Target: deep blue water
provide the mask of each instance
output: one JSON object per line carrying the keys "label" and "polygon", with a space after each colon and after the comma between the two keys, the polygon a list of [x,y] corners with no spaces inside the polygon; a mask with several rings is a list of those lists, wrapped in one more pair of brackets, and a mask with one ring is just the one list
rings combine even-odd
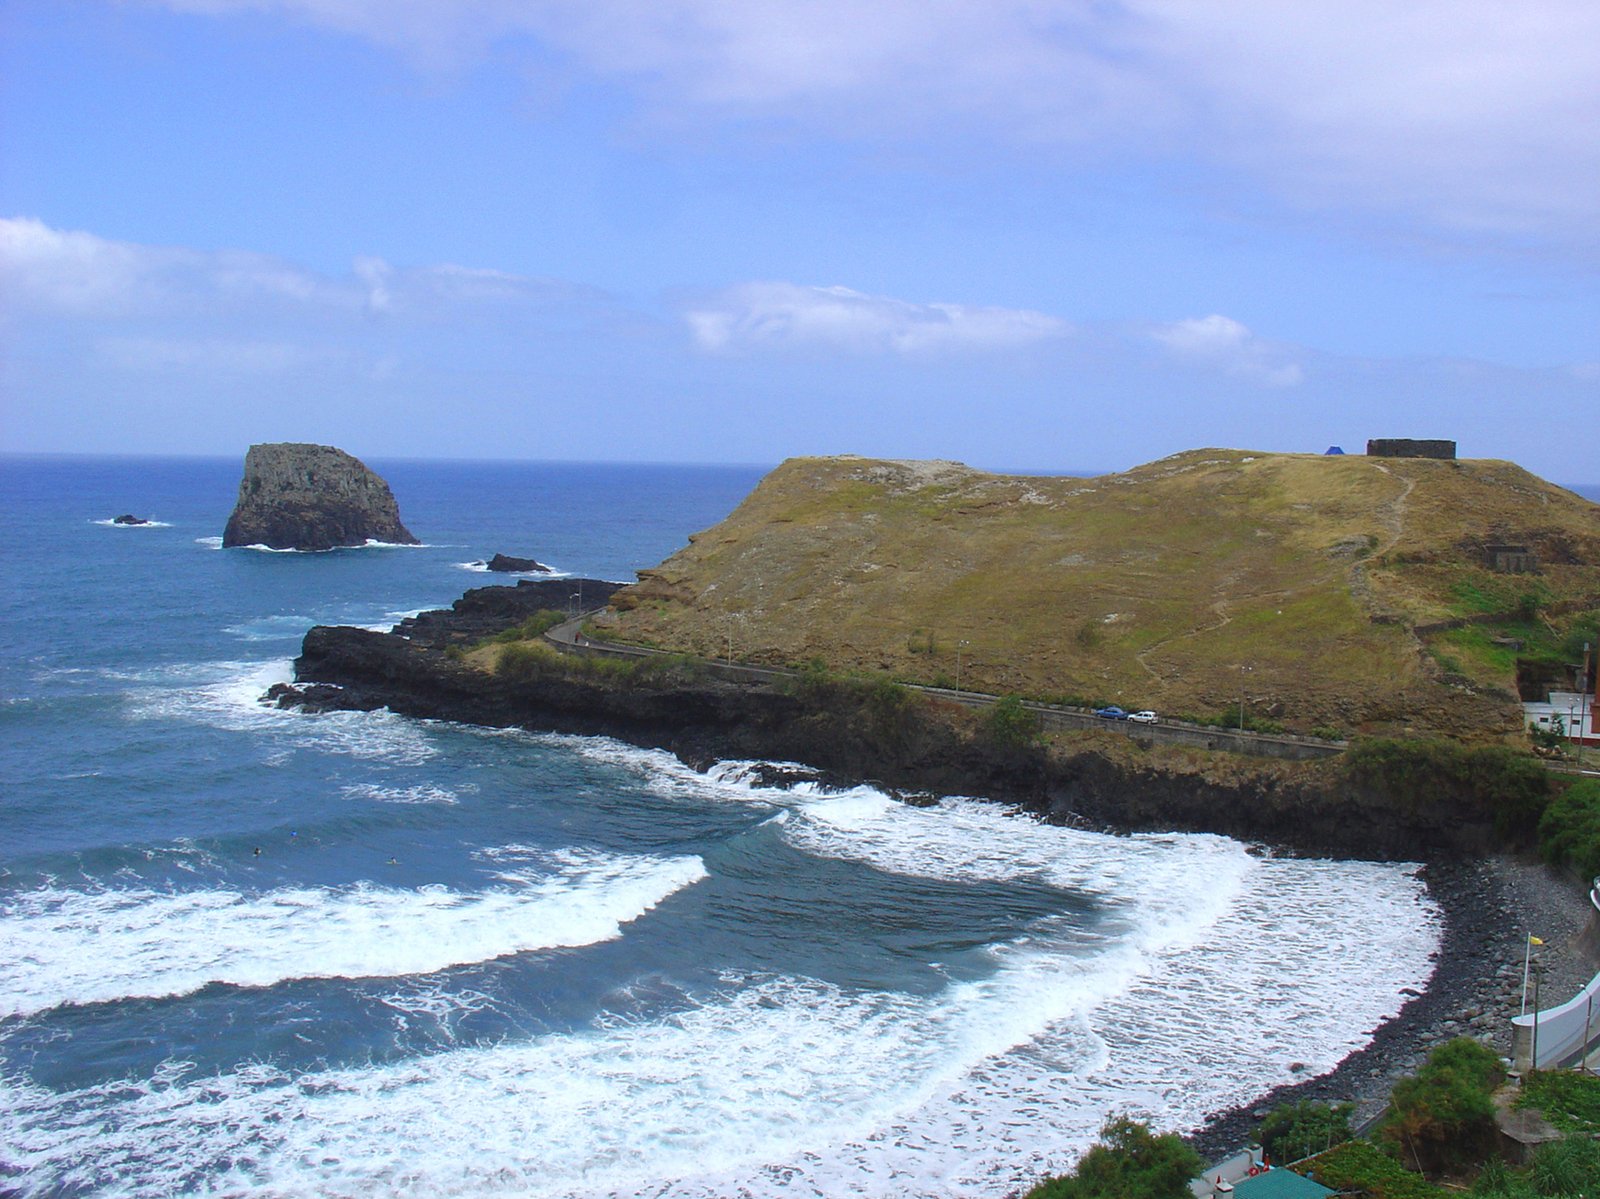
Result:
{"label": "deep blue water", "polygon": [[[737,762],[700,776],[667,757],[604,741],[409,721],[384,713],[305,716],[261,705],[312,623],[382,624],[495,580],[463,566],[498,551],[533,556],[567,573],[629,580],[730,510],[760,478],[758,468],[378,462],[422,547],[286,554],[217,548],[241,471],[239,461],[0,459],[0,508],[7,516],[0,603],[0,1183],[31,1195],[999,1194],[1082,1148],[1110,1110],[1132,1109],[1179,1129],[1287,1079],[1290,1061],[1328,1069],[1428,974],[1435,913],[1405,867],[1266,860],[1221,837],[1112,838],[1041,826],[974,799],[912,809],[874,791],[763,790]],[[103,523],[126,510],[162,523],[133,529]],[[1350,936],[1352,910],[1377,938]]]}

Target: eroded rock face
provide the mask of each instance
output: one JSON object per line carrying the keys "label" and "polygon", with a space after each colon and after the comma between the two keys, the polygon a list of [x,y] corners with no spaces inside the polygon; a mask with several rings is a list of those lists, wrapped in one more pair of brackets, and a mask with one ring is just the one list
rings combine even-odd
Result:
{"label": "eroded rock face", "polygon": [[224,547],[262,545],[275,549],[320,550],[365,545],[369,540],[410,545],[419,543],[400,521],[397,504],[386,482],[354,457],[334,447],[300,443],[255,444],[248,450],[237,503],[223,534]]}

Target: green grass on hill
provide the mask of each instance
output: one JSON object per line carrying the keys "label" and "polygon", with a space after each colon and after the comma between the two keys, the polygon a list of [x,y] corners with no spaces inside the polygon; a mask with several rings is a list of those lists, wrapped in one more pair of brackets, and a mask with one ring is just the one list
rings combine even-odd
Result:
{"label": "green grass on hill", "polygon": [[[878,671],[914,682],[953,680],[998,694],[1102,696],[1125,707],[1215,715],[1245,696],[1248,709],[1293,728],[1333,727],[1370,731],[1515,729],[1519,652],[1496,641],[1514,626],[1536,653],[1550,653],[1576,615],[1548,616],[1600,593],[1600,508],[1503,462],[1450,462],[1196,450],[1118,474],[1088,479],[992,475],[952,463],[882,461],[849,457],[793,459],[772,472],[732,514],[616,597],[603,632],[689,652],[737,658],[784,666],[820,657],[835,669]],[[1496,575],[1486,566],[1485,544],[1527,543],[1544,564],[1539,575]],[[1415,626],[1487,614],[1520,622],[1416,635]]]}

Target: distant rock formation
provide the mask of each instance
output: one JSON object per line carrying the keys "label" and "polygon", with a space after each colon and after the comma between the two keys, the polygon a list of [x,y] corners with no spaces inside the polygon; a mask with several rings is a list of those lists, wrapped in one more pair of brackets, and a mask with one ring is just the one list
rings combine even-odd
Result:
{"label": "distant rock formation", "polygon": [[397,504],[386,482],[353,456],[333,447],[299,443],[277,443],[252,445],[247,454],[237,503],[223,534],[224,547],[262,545],[275,549],[320,550],[365,545],[369,540],[414,546],[419,541],[401,524]]}
{"label": "distant rock formation", "polygon": [[486,564],[486,570],[493,572],[510,572],[517,573],[526,572],[551,573],[551,568],[532,559],[510,556],[497,552]]}
{"label": "distant rock formation", "polygon": [[139,517],[130,513],[124,513],[113,518],[111,523],[115,525],[137,526],[151,523],[148,519]]}

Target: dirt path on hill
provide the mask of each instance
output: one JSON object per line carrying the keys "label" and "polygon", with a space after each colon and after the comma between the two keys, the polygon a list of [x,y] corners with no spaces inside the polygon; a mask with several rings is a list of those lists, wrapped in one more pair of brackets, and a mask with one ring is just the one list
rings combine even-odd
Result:
{"label": "dirt path on hill", "polygon": [[[1233,619],[1227,610],[1230,603],[1275,597],[1283,598],[1317,587],[1335,571],[1300,588],[1259,592],[1217,601],[1209,607],[1221,618],[1215,623],[1170,636],[1153,643],[1134,655],[1136,662],[1153,679],[1164,682],[1164,676],[1151,666],[1146,658],[1180,641],[1195,638],[1225,627]],[[1402,485],[1400,493],[1382,507],[1389,537],[1387,541],[1374,550],[1374,554],[1384,553],[1397,544],[1403,534],[1408,500],[1415,486],[1415,479],[1396,475],[1384,464],[1373,462],[1373,467],[1391,478],[1398,478]],[[1364,563],[1358,562],[1351,567],[1347,577],[1352,595],[1370,612],[1377,611],[1377,598],[1365,573]]]}

